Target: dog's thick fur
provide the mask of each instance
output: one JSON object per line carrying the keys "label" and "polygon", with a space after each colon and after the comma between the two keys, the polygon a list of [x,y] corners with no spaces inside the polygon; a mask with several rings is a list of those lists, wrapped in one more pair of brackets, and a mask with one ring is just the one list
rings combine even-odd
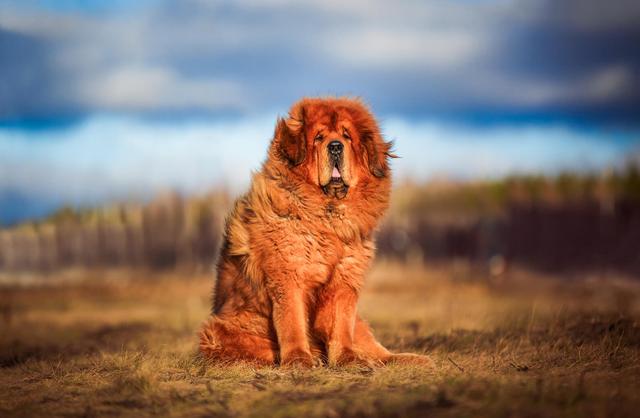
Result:
{"label": "dog's thick fur", "polygon": [[[278,120],[267,158],[260,172],[254,174],[250,191],[238,200],[226,223],[225,237],[219,260],[212,315],[200,332],[200,350],[205,357],[217,361],[248,361],[265,364],[295,365],[307,367],[324,363],[331,365],[362,364],[383,364],[394,360],[428,364],[428,357],[409,354],[392,354],[376,341],[367,323],[357,315],[356,306],[364,275],[374,256],[373,231],[388,205],[391,183],[389,161],[391,144],[384,141],[374,118],[361,101],[347,98],[305,98],[292,107],[287,118]],[[331,153],[329,143],[342,143],[342,154]]]}

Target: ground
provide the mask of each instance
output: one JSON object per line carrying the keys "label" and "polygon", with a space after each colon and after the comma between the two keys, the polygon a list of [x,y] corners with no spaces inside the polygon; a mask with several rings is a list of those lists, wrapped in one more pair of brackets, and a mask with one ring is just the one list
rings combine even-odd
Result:
{"label": "ground", "polygon": [[604,274],[566,277],[543,275],[514,267],[496,278],[460,262],[441,266],[404,265],[380,262],[373,269],[361,299],[360,313],[369,320],[381,341],[393,350],[429,353],[436,365],[435,370],[400,365],[377,368],[322,368],[309,370],[210,365],[198,357],[196,331],[208,313],[213,274],[161,274],[135,271],[67,272],[43,277],[0,275],[0,416],[133,416],[309,417],[516,416],[539,417],[570,416],[637,416],[640,404],[640,282]]}

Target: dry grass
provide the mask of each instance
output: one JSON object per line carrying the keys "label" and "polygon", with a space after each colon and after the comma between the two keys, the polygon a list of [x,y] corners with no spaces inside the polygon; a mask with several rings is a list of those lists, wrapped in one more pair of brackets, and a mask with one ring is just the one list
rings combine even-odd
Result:
{"label": "dry grass", "polygon": [[434,370],[395,366],[371,370],[362,368],[299,370],[242,366],[223,367],[206,365],[197,357],[195,332],[209,309],[210,276],[186,277],[126,272],[95,273],[49,278],[21,287],[4,283],[0,296],[0,416],[256,416],[397,417],[435,415],[454,416],[637,416],[640,400],[640,285],[629,280],[588,278],[566,281],[515,270],[498,283],[460,264],[431,268],[379,264],[373,269],[360,308],[384,343],[394,349],[430,353],[438,367]]}

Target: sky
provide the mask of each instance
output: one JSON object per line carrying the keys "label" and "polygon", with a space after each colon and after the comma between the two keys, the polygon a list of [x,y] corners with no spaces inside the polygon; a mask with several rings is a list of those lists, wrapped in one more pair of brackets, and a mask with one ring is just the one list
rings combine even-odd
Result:
{"label": "sky", "polygon": [[198,194],[219,186],[237,193],[248,184],[251,170],[260,168],[277,116],[285,115],[290,105],[302,96],[349,95],[363,97],[378,117],[386,137],[395,140],[400,159],[392,161],[397,179],[409,178],[426,181],[437,176],[458,179],[493,178],[515,173],[552,173],[564,170],[599,170],[620,163],[640,149],[640,2],[633,0],[553,0],[345,1],[241,0],[232,2],[195,0],[156,1],[0,0],[0,225],[44,215],[65,204],[84,206],[149,197],[167,189]]}

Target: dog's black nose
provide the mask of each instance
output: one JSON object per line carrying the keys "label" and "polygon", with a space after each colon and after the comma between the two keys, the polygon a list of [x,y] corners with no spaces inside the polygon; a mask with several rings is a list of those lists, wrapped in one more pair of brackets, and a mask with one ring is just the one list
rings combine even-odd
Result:
{"label": "dog's black nose", "polygon": [[333,141],[328,144],[328,147],[329,151],[332,155],[336,156],[341,154],[343,150],[343,145],[341,142],[337,141]]}

